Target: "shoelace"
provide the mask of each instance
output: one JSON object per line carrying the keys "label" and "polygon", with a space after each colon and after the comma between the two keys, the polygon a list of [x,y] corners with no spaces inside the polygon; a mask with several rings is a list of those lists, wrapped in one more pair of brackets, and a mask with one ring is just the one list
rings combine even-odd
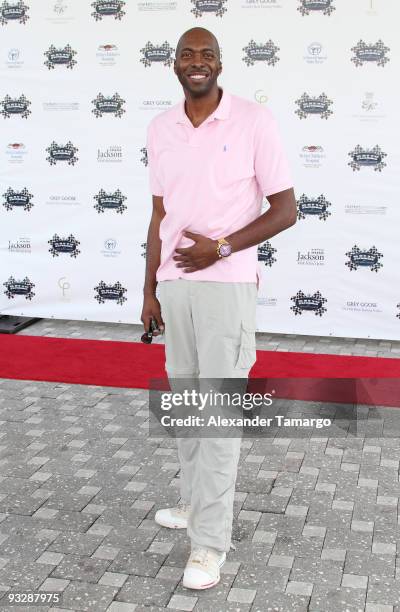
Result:
{"label": "shoelace", "polygon": [[177,508],[177,512],[182,513],[183,513],[187,512],[190,506],[189,504],[179,504]]}

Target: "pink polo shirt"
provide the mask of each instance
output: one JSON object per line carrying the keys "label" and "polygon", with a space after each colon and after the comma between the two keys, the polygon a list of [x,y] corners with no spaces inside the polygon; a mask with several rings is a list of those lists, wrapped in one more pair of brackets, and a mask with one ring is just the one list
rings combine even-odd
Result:
{"label": "pink polo shirt", "polygon": [[162,196],[166,214],[160,223],[161,257],[156,277],[157,281],[185,278],[191,280],[234,282],[258,282],[257,246],[238,251],[204,269],[186,273],[174,262],[175,249],[194,245],[193,241],[181,234],[186,230],[206,236],[212,239],[218,239],[242,228],[260,216],[263,197],[291,188],[293,183],[276,122],[270,110],[256,103],[228,93],[224,91],[218,107],[199,127],[195,128],[185,113],[184,100],[153,118],[148,127],[147,144],[150,189],[153,195]]}

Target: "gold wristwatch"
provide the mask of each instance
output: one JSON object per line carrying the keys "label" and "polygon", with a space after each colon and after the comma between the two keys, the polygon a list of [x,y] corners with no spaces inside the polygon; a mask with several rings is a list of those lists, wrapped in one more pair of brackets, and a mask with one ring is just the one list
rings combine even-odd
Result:
{"label": "gold wristwatch", "polygon": [[228,257],[232,252],[232,247],[230,243],[223,238],[221,238],[217,240],[218,244],[217,249],[218,256],[221,258],[224,257]]}

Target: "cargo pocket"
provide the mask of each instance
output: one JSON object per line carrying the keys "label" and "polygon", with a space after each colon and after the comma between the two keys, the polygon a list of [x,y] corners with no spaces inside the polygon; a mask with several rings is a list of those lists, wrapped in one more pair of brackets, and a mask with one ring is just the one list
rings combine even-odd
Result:
{"label": "cargo pocket", "polygon": [[252,326],[246,323],[242,322],[241,327],[240,344],[237,362],[236,361],[235,368],[240,369],[248,369],[252,367],[256,360],[256,350],[255,331],[255,327]]}

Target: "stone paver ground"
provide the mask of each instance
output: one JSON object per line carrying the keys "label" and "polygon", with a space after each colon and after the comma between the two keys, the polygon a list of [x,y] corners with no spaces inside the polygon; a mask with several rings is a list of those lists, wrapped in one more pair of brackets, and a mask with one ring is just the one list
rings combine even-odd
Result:
{"label": "stone paver ground", "polygon": [[[161,528],[152,520],[157,509],[179,501],[179,467],[174,439],[148,437],[148,391],[27,381],[1,380],[0,385],[0,610],[59,611],[92,610],[96,612],[154,612],[176,610],[212,612],[400,612],[400,531],[398,517],[400,443],[398,437],[296,438],[243,439],[235,499],[233,541],[237,548],[228,554],[220,583],[213,589],[197,592],[183,588],[181,578],[190,547],[185,531]],[[399,357],[400,342],[258,334],[258,347],[263,349]],[[136,326],[70,321],[41,320],[21,334],[127,340],[138,340],[142,329]],[[39,606],[8,606],[9,592],[58,592],[61,602]]]}

